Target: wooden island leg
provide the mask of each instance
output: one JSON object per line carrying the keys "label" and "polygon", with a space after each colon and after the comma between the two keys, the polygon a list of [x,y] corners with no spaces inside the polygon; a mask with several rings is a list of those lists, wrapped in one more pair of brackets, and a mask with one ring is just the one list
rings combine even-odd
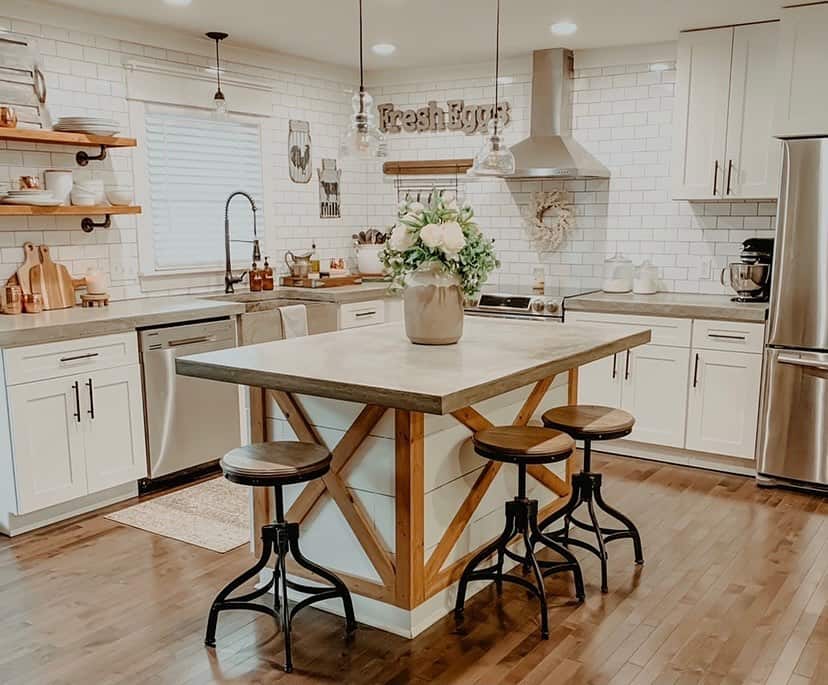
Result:
{"label": "wooden island leg", "polygon": [[419,412],[395,410],[395,447],[396,571],[395,605],[407,609],[413,609],[425,600],[424,547],[424,415]]}

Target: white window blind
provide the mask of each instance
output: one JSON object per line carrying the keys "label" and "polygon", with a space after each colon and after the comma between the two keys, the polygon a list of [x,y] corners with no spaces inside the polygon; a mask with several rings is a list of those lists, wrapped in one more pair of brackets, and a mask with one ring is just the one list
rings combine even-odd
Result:
{"label": "white window blind", "polygon": [[[147,157],[150,191],[155,268],[160,271],[224,267],[224,210],[227,197],[234,191],[244,190],[254,198],[259,209],[257,230],[260,240],[264,234],[262,205],[263,189],[260,133],[258,124],[233,121],[217,121],[204,117],[163,112],[147,112],[145,117]],[[246,198],[235,198],[231,206],[231,239],[250,240],[253,236],[253,217]],[[233,259],[236,264],[246,262],[251,251],[243,245],[231,245]]]}

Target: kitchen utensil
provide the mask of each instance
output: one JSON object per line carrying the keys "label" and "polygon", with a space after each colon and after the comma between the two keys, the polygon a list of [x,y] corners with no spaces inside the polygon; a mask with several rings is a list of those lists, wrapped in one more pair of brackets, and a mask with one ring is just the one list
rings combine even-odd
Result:
{"label": "kitchen utensil", "polygon": [[19,285],[7,285],[4,290],[3,304],[3,312],[6,314],[16,315],[22,313],[23,305],[23,291]]}
{"label": "kitchen utensil", "polygon": [[770,264],[755,264],[731,263],[721,271],[720,279],[721,285],[729,286],[735,291],[740,300],[752,300],[767,288],[770,274]]}
{"label": "kitchen utensil", "polygon": [[53,128],[57,131],[74,132],[105,136],[115,135],[120,129],[119,123],[113,120],[99,117],[61,117]]}
{"label": "kitchen utensil", "polygon": [[296,254],[290,251],[285,254],[284,261],[290,271],[291,275],[296,278],[307,278],[310,272],[310,262],[313,255],[313,251],[301,254]]}
{"label": "kitchen utensil", "polygon": [[25,313],[32,314],[42,313],[43,309],[43,301],[42,296],[38,293],[32,293],[30,294],[24,295],[23,302],[23,309]]}
{"label": "kitchen utensil", "polygon": [[30,278],[30,272],[33,267],[39,265],[39,258],[38,253],[33,243],[29,242],[25,242],[23,246],[24,256],[24,263],[18,268],[16,273],[19,284],[25,294],[32,294]]}
{"label": "kitchen utensil", "polygon": [[132,190],[127,188],[111,188],[106,190],[106,197],[110,204],[114,206],[126,206],[132,204],[134,195]]}
{"label": "kitchen utensil", "polygon": [[602,291],[610,293],[626,293],[631,291],[633,287],[633,265],[631,261],[616,253],[615,255],[604,262],[604,278],[602,286]]}
{"label": "kitchen utensil", "polygon": [[69,308],[75,306],[75,286],[71,275],[65,265],[53,263],[48,245],[40,245],[39,249],[40,259],[40,264],[32,268],[30,274],[32,292],[41,294],[43,298],[44,309],[50,310],[55,309]]}
{"label": "kitchen utensil", "polygon": [[657,268],[648,259],[636,268],[635,272],[633,290],[634,294],[642,294],[646,295],[658,293],[659,288],[659,273]]}
{"label": "kitchen utensil", "polygon": [[18,121],[18,117],[13,107],[9,105],[0,105],[0,128],[16,128]]}
{"label": "kitchen utensil", "polygon": [[61,205],[69,205],[71,192],[73,187],[73,172],[70,170],[50,169],[44,171],[44,181],[46,190],[51,192],[55,200],[59,201]]}
{"label": "kitchen utensil", "polygon": [[359,273],[364,276],[381,276],[384,272],[384,267],[379,258],[379,254],[385,247],[379,244],[364,244],[362,245],[357,245],[355,249],[357,254],[357,264]]}
{"label": "kitchen utensil", "polygon": [[34,190],[41,190],[42,188],[41,181],[39,176],[31,175],[25,175],[19,177],[19,186],[21,190],[25,189]]}

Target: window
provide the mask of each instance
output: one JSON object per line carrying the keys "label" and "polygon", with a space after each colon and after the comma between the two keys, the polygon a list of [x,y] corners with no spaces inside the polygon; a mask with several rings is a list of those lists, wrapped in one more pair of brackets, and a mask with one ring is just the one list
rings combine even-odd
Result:
{"label": "window", "polygon": [[[264,236],[262,157],[259,124],[240,121],[216,121],[208,117],[178,112],[148,110],[145,115],[146,149],[153,238],[154,270],[158,272],[192,271],[222,269],[224,264],[224,215],[226,198],[234,191],[244,190],[254,198],[259,209],[257,232],[260,239]],[[253,217],[248,203],[240,198],[232,202],[230,218],[233,240],[253,240]],[[236,246],[233,252],[236,264],[247,262],[240,256],[251,253]]]}

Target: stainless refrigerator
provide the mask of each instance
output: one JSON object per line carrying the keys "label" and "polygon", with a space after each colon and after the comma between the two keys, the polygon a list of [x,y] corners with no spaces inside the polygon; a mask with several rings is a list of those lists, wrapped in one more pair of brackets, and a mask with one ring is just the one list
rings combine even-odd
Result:
{"label": "stainless refrigerator", "polygon": [[772,274],[772,285],[765,355],[759,436],[757,443],[757,469],[761,485],[779,483],[828,491],[828,138],[784,140],[784,160],[778,212],[778,223]]}

